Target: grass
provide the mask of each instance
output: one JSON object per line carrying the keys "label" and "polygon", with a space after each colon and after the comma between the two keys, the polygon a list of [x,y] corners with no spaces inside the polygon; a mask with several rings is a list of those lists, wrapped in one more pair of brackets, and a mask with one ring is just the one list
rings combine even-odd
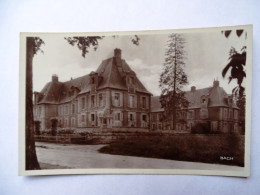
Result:
{"label": "grass", "polygon": [[[244,166],[244,136],[236,135],[187,135],[178,134],[180,135],[147,136],[143,136],[139,139],[135,140],[131,139],[130,137],[126,139],[117,141],[101,148],[99,152],[103,153],[123,155],[131,156],[146,157],[175,160],[197,162],[242,166]],[[226,157],[233,157],[233,160],[221,160],[220,158],[221,156]]]}

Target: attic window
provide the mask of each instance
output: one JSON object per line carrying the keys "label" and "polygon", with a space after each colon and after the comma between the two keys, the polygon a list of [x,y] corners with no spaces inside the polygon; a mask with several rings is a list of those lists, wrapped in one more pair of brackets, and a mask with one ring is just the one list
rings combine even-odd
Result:
{"label": "attic window", "polygon": [[131,77],[129,79],[129,84],[134,84],[134,79],[135,78]]}
{"label": "attic window", "polygon": [[91,77],[91,84],[94,84],[95,82],[95,78],[93,77]]}

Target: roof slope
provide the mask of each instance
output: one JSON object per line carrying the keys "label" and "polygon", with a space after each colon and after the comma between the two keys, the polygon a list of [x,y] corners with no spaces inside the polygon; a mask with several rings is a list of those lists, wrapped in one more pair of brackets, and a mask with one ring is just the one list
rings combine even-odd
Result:
{"label": "roof slope", "polygon": [[[98,68],[96,72],[101,79],[95,89],[112,88],[124,90],[128,90],[128,88],[125,79],[125,75],[130,74],[135,77],[135,90],[139,92],[148,93],[150,94],[137,77],[133,70],[130,67],[123,59],[117,57],[114,57],[104,60]],[[75,98],[79,94],[83,94],[89,92],[93,86],[90,83],[90,75],[86,75],[81,77],[64,82],[51,82],[47,83],[40,93],[42,97],[37,103],[53,103],[51,104],[59,103],[63,103],[68,102]],[[95,72],[91,73],[95,75]],[[77,93],[74,92],[77,90]]]}
{"label": "roof slope", "polygon": [[[201,89],[197,89],[194,91],[187,91],[185,92],[185,96],[189,103],[189,109],[200,108],[201,108],[201,97],[203,96],[208,97],[208,107],[221,107],[219,106],[225,107],[229,107],[227,99],[229,95],[228,95],[222,87],[216,86],[218,87],[210,87]],[[151,102],[152,103],[151,108],[152,112],[164,111],[163,110],[165,109],[161,108],[160,100],[159,96],[153,96]],[[233,108],[238,108],[234,101],[233,102]]]}

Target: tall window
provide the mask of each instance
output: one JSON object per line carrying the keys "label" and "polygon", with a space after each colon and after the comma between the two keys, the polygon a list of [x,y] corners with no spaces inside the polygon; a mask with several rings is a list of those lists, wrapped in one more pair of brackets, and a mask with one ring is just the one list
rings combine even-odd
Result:
{"label": "tall window", "polygon": [[99,106],[103,106],[103,95],[101,94],[100,93],[98,97],[99,99]]}
{"label": "tall window", "polygon": [[227,110],[228,109],[224,108],[224,119],[227,119]]}
{"label": "tall window", "polygon": [[229,119],[232,119],[232,109],[229,109]]}
{"label": "tall window", "polygon": [[120,118],[120,113],[117,113],[116,116],[116,120],[120,120],[121,116]]}
{"label": "tall window", "polygon": [[115,93],[115,97],[114,100],[115,106],[120,106],[120,94],[119,93]]}
{"label": "tall window", "polygon": [[82,115],[81,118],[81,122],[85,122],[85,115]]}
{"label": "tall window", "polygon": [[147,115],[143,114],[145,115],[142,115],[142,119],[145,123],[147,120]]}
{"label": "tall window", "polygon": [[75,106],[76,105],[72,104],[72,114],[76,113],[75,112]]}
{"label": "tall window", "polygon": [[130,121],[134,121],[134,117],[133,114],[130,114]]}
{"label": "tall window", "polygon": [[91,107],[94,107],[95,105],[95,96],[93,94],[91,97]]}
{"label": "tall window", "polygon": [[188,110],[188,119],[193,119],[194,117],[194,110],[190,110],[189,112]]}
{"label": "tall window", "polygon": [[81,98],[81,105],[82,109],[85,109],[85,98],[83,98],[85,97]]}
{"label": "tall window", "polygon": [[236,109],[234,112],[234,119],[238,119],[238,111]]}
{"label": "tall window", "polygon": [[91,114],[91,120],[92,122],[95,121],[95,115],[93,114]]}
{"label": "tall window", "polygon": [[129,107],[132,108],[134,107],[134,97],[135,96],[131,95],[129,97]]}
{"label": "tall window", "polygon": [[142,108],[146,108],[146,97],[142,97]]}
{"label": "tall window", "polygon": [[156,121],[156,117],[157,115],[158,114],[154,113],[152,115],[152,120],[155,121]]}
{"label": "tall window", "polygon": [[39,105],[38,110],[38,116],[41,116],[41,107]]}

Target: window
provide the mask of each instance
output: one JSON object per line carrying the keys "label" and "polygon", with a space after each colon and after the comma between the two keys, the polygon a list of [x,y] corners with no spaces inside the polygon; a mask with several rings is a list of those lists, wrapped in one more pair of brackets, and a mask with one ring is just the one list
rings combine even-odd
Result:
{"label": "window", "polygon": [[85,122],[85,115],[82,115],[81,118],[81,122]]}
{"label": "window", "polygon": [[129,97],[129,107],[132,108],[134,107],[134,97],[135,96],[131,95]]}
{"label": "window", "polygon": [[91,77],[91,84],[94,84],[95,82],[95,78],[93,77]]}
{"label": "window", "polygon": [[194,117],[194,110],[190,110],[189,112],[188,110],[188,119],[193,119]]}
{"label": "window", "polygon": [[224,119],[227,119],[227,109],[225,107],[224,112]]}
{"label": "window", "polygon": [[120,113],[116,113],[116,117],[115,118],[116,120],[120,120],[121,116],[120,118]]}
{"label": "window", "polygon": [[132,84],[130,85],[134,84],[134,79],[135,78],[131,77],[129,79],[129,84]]}
{"label": "window", "polygon": [[158,129],[162,129],[161,124],[158,124]]}
{"label": "window", "polygon": [[101,94],[100,93],[98,97],[99,99],[99,105],[100,107],[103,106],[103,95]]}
{"label": "window", "polygon": [[91,114],[91,120],[92,122],[95,121],[95,115],[93,114]]}
{"label": "window", "polygon": [[230,109],[229,112],[229,119],[232,119],[232,109]]}
{"label": "window", "polygon": [[146,97],[142,97],[142,108],[146,108]]}
{"label": "window", "polygon": [[162,121],[163,120],[163,116],[160,112],[158,115],[159,121]]}
{"label": "window", "polygon": [[143,114],[145,115],[142,115],[142,119],[145,123],[147,120],[147,115]]}
{"label": "window", "polygon": [[238,111],[236,109],[234,112],[234,119],[238,119]]}
{"label": "window", "polygon": [[72,104],[72,114],[76,113],[75,112],[75,106],[76,105]]}
{"label": "window", "polygon": [[120,106],[120,94],[119,93],[115,93],[114,101],[115,105],[116,106]]}
{"label": "window", "polygon": [[85,97],[81,98],[81,108],[84,109],[85,109],[85,98],[83,98]]}
{"label": "window", "polygon": [[63,115],[63,108],[64,107],[60,106],[60,114]]}
{"label": "window", "polygon": [[156,119],[156,113],[153,113],[152,116],[152,120],[155,121],[156,121],[157,117]]}
{"label": "window", "polygon": [[38,116],[41,116],[41,107],[39,105],[38,110]]}
{"label": "window", "polygon": [[68,114],[69,114],[69,105],[66,105],[65,108],[65,113]]}
{"label": "window", "polygon": [[95,96],[93,94],[91,97],[91,107],[95,107]]}
{"label": "window", "polygon": [[71,118],[71,126],[75,126],[75,118]]}
{"label": "window", "polygon": [[130,121],[134,121],[134,119],[133,114],[130,114]]}

